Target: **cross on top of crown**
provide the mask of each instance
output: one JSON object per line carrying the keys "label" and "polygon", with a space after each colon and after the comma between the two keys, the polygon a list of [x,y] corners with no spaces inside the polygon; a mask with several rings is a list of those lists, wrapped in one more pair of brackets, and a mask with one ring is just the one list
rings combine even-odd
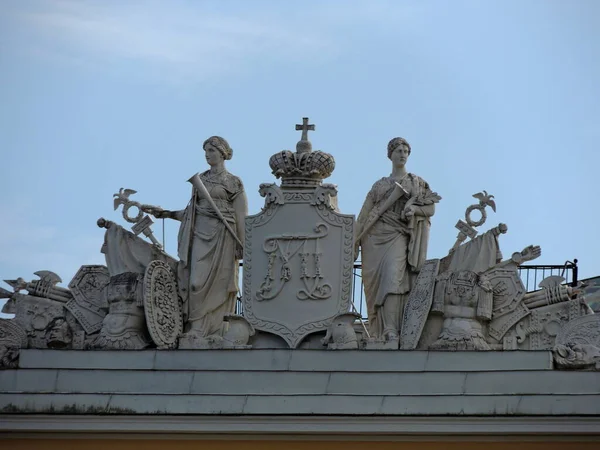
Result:
{"label": "cross on top of crown", "polygon": [[314,131],[315,129],[315,125],[313,124],[308,124],[309,120],[308,116],[303,118],[303,123],[301,124],[297,124],[296,123],[295,128],[297,131],[301,130],[302,132],[301,140],[303,141],[307,141],[308,139],[308,131]]}

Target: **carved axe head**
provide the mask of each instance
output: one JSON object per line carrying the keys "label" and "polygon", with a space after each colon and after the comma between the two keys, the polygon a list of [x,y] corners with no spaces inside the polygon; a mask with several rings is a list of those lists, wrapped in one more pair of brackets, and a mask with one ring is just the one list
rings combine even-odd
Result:
{"label": "carved axe head", "polygon": [[14,292],[11,292],[1,287],[0,288],[0,299],[11,299],[14,294]]}
{"label": "carved axe head", "polygon": [[47,270],[43,270],[33,273],[36,275],[40,277],[41,281],[48,283],[54,286],[58,283],[62,282],[62,279],[55,273],[51,271]]}
{"label": "carved axe head", "polygon": [[20,277],[15,280],[4,280],[6,283],[12,287],[15,293],[20,291],[21,290],[26,288],[27,284],[27,282],[22,278]]}
{"label": "carved axe head", "polygon": [[538,285],[540,288],[545,289],[551,288],[557,286],[561,284],[565,281],[565,278],[561,276],[556,275],[552,275],[543,279]]}

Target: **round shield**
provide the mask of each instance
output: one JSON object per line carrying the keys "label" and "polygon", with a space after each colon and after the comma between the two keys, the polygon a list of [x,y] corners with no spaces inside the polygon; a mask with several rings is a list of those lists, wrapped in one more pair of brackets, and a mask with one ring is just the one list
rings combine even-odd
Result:
{"label": "round shield", "polygon": [[571,344],[585,344],[600,347],[600,314],[588,314],[588,315],[577,317],[564,324],[557,335],[556,340],[556,344],[568,345]]}
{"label": "round shield", "polygon": [[144,305],[145,315],[149,332],[153,340],[159,348],[176,348],[177,340],[183,329],[182,310],[178,299],[176,278],[170,268],[164,261],[154,260],[147,267],[144,278]]}
{"label": "round shield", "polygon": [[19,348],[27,348],[28,340],[26,332],[19,323],[12,319],[6,319],[0,318],[0,346]]}

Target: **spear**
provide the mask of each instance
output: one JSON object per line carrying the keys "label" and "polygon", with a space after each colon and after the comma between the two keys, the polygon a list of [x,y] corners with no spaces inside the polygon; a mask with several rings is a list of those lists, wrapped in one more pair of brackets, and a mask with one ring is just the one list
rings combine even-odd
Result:
{"label": "spear", "polygon": [[16,293],[12,292],[11,292],[1,287],[0,288],[0,299],[4,299],[5,298],[10,299]]}

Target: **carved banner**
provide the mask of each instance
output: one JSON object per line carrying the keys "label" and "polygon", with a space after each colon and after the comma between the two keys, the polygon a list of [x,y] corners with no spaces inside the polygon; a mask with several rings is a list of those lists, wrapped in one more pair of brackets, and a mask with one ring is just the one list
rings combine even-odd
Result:
{"label": "carved banner", "polygon": [[182,313],[177,292],[177,286],[175,277],[168,265],[161,260],[154,260],[148,265],[144,277],[144,309],[149,333],[158,348],[174,348],[183,329]]}
{"label": "carved banner", "polygon": [[305,336],[312,333],[326,330],[335,316],[346,312],[350,309],[353,259],[353,216],[338,213],[332,203],[323,200],[323,194],[319,189],[301,190],[280,190],[275,186],[268,186],[269,190],[276,191],[279,202],[268,201],[260,214],[247,217],[244,262],[243,300],[245,317],[255,329],[281,336],[291,348],[297,347]]}
{"label": "carved banner", "polygon": [[400,349],[407,350],[411,350],[415,349],[417,345],[426,321],[432,304],[435,284],[435,279],[438,273],[439,265],[439,259],[432,259],[426,261],[418,275],[415,284],[411,290],[404,311],[401,330],[400,345]]}

